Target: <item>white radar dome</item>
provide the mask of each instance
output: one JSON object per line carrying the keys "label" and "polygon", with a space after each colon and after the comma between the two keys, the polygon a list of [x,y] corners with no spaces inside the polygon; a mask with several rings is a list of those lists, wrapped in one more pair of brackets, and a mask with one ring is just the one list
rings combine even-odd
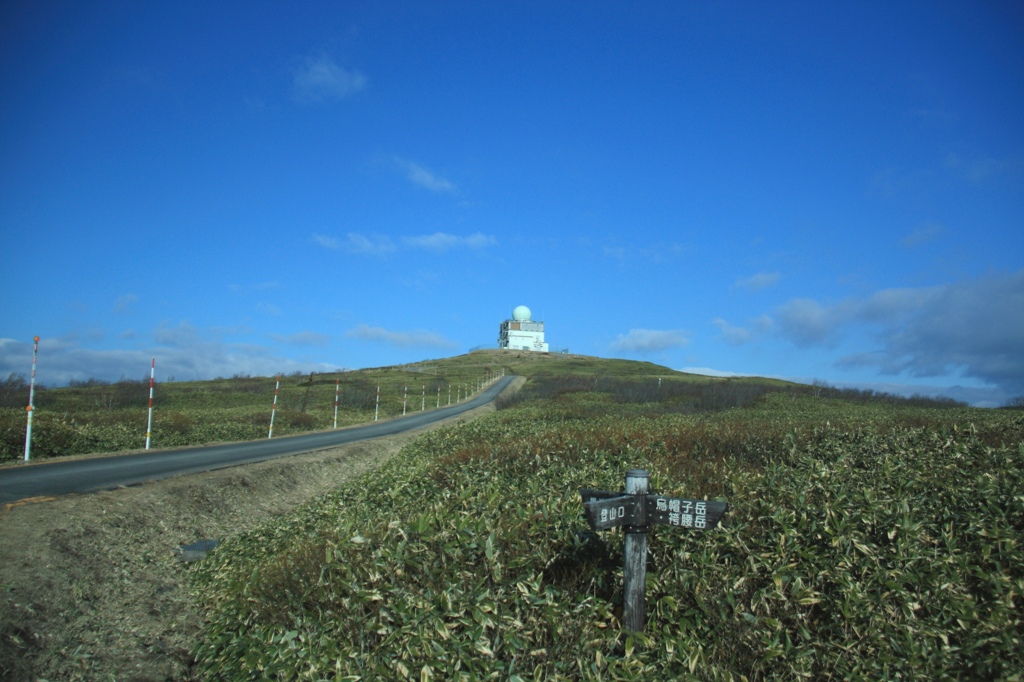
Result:
{"label": "white radar dome", "polygon": [[525,306],[521,305],[516,307],[513,311],[513,319],[517,321],[526,321],[531,320],[531,312],[529,308]]}

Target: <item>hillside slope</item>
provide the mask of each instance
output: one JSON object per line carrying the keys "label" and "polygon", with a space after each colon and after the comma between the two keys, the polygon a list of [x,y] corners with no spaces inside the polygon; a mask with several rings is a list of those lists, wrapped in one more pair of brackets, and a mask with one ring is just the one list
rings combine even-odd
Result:
{"label": "hillside slope", "polygon": [[[566,371],[578,359],[534,357],[515,368],[531,377],[516,398],[481,420],[420,438],[375,474],[341,488],[296,513],[235,538],[197,568],[195,590],[210,604],[205,634],[195,651],[204,674],[214,677],[356,678],[618,680],[649,679],[1011,679],[1024,674],[1024,568],[1024,420],[1018,414],[857,394],[838,396],[813,388],[750,380],[707,380],[662,373],[663,368],[586,360],[592,371]],[[581,521],[580,487],[619,490],[625,470],[638,466],[651,471],[651,489],[673,496],[727,500],[731,507],[719,530],[703,533],[660,529],[650,534],[647,631],[632,635],[621,632],[621,532],[592,534]]]}

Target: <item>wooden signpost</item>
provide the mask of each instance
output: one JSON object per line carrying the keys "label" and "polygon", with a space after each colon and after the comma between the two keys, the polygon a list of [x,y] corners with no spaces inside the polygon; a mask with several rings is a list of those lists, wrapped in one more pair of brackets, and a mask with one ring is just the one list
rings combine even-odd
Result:
{"label": "wooden signpost", "polygon": [[647,534],[652,524],[697,530],[709,530],[715,527],[728,508],[728,504],[724,502],[676,498],[648,493],[649,473],[642,468],[626,472],[625,491],[615,492],[590,489],[580,489],[588,521],[594,530],[606,530],[622,526],[625,532],[623,625],[627,631],[640,632],[644,628]]}

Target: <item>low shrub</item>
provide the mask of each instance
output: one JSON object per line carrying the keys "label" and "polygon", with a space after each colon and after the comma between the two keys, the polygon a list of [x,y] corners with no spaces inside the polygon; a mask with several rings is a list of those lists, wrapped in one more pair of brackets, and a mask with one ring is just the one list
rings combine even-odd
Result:
{"label": "low shrub", "polygon": [[[195,653],[204,674],[212,678],[507,679],[1010,679],[1024,674],[1024,445],[1024,431],[1008,413],[965,411],[972,421],[957,421],[950,410],[859,406],[798,396],[714,415],[607,415],[608,396],[574,390],[422,436],[380,470],[292,515],[225,543],[194,574],[194,588],[207,605],[205,634]],[[639,466],[652,471],[651,488],[672,495],[728,499],[732,507],[719,530],[701,534],[658,528],[650,534],[647,589],[648,625],[644,635],[620,632],[622,533],[593,534],[582,520],[578,487],[620,489],[625,469]],[[972,422],[1004,426],[1013,445],[991,448]],[[899,421],[911,414],[930,425],[908,428]]]}

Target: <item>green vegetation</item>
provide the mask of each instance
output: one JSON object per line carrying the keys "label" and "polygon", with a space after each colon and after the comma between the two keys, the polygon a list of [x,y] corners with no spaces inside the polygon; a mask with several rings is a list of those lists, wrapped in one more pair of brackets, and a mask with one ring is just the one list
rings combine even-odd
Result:
{"label": "green vegetation", "polygon": [[[335,373],[282,376],[274,425],[274,436],[333,428],[336,381],[340,381],[338,427],[373,421],[378,384],[380,388],[380,419],[402,415],[404,387],[408,387],[408,412],[434,408],[439,402],[446,407],[450,387],[452,404],[499,368],[490,356],[465,356],[463,362],[445,361]],[[143,449],[148,415],[149,377],[138,380],[123,379],[113,384],[94,380],[59,388],[37,388],[33,424],[32,458]],[[276,378],[240,376],[199,382],[169,382],[156,385],[151,447],[176,447],[267,438]],[[23,377],[14,374],[0,384],[0,461],[20,459],[24,454],[28,387]]]}
{"label": "green vegetation", "polygon": [[[983,410],[761,381],[695,379],[650,364],[553,358],[492,357],[531,379],[521,394],[490,416],[421,436],[384,468],[292,515],[227,541],[193,571],[193,586],[207,610],[205,636],[194,651],[203,673],[213,679],[588,679],[1019,679],[1024,676],[1024,418],[1016,411]],[[653,490],[673,495],[728,500],[731,506],[720,528],[707,534],[659,528],[651,532],[648,565],[648,625],[643,635],[620,632],[622,533],[591,533],[581,517],[580,487],[619,489],[626,469],[647,467]],[[444,372],[466,358],[435,363]]]}

